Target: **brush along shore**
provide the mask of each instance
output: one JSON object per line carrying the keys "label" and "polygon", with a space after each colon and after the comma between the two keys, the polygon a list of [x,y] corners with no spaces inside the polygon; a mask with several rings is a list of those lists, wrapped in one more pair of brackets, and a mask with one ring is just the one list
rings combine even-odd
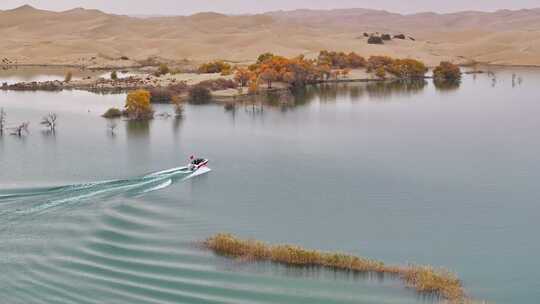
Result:
{"label": "brush along shore", "polygon": [[219,233],[209,238],[204,242],[204,246],[218,254],[234,258],[239,258],[243,260],[260,261],[269,261],[294,266],[326,267],[331,269],[362,272],[369,272],[399,276],[406,286],[413,289],[422,294],[435,294],[450,303],[474,303],[466,295],[460,279],[453,273],[445,269],[419,265],[397,266],[387,265],[380,261],[365,258],[347,254],[311,250],[291,245],[273,245],[255,240],[242,239],[230,234]]}
{"label": "brush along shore", "polygon": [[[171,70],[166,63],[160,63],[156,71],[154,67],[152,74],[140,73],[124,78],[118,78],[116,71],[111,72],[111,79],[101,78],[93,79],[89,77],[77,80],[72,79],[72,74],[69,70],[64,81],[55,81],[9,84],[2,84],[0,90],[39,91],[84,90],[99,93],[119,93],[143,89],[151,92],[151,103],[167,103],[189,99],[189,92],[202,89],[209,92],[206,95],[217,101],[230,103],[250,99],[254,96],[268,93],[283,92],[295,88],[301,88],[313,84],[345,82],[358,82],[396,80],[415,80],[427,78],[428,67],[422,62],[411,58],[402,59],[385,56],[372,56],[367,59],[353,52],[349,53],[322,50],[316,59],[309,59],[301,55],[292,58],[266,53],[260,55],[256,62],[246,67],[233,66],[229,63],[219,60],[201,64],[195,73],[182,73],[178,70]],[[449,63],[444,63],[456,71],[461,75],[459,67]]]}
{"label": "brush along shore", "polygon": [[[79,90],[103,93],[126,92],[138,89],[150,89],[165,88],[184,83],[188,85],[196,85],[202,82],[209,81],[216,81],[221,79],[232,80],[234,76],[223,76],[218,73],[208,74],[184,73],[182,74],[157,76],[149,74],[141,74],[124,78],[116,79],[95,78],[79,79],[72,80],[68,82],[56,80],[36,82],[22,82],[10,84],[4,83],[0,83],[0,90],[11,91],[48,91]],[[377,81],[378,79],[363,70],[352,70],[350,75],[322,81],[317,81],[320,83]],[[216,90],[215,96],[230,97],[238,94],[237,90],[231,91],[230,88],[226,90]],[[247,95],[247,87],[244,87],[244,93],[240,92],[240,95]],[[284,85],[276,84],[277,89],[283,89]],[[259,91],[267,91],[266,87],[260,87]]]}
{"label": "brush along shore", "polygon": [[423,62],[412,59],[396,59],[384,56],[372,56],[367,59],[355,53],[331,52],[323,50],[316,59],[308,59],[301,55],[293,58],[289,58],[269,53],[262,54],[257,58],[257,62],[245,67],[233,66],[229,63],[218,60],[205,63],[199,66],[195,72],[184,73],[177,69],[171,69],[167,64],[163,63],[145,72],[141,68],[135,75],[119,79],[116,71],[112,71],[110,79],[86,77],[82,79],[73,79],[72,71],[68,70],[64,81],[55,81],[9,84],[5,83],[0,86],[1,90],[35,91],[39,90],[56,91],[67,89],[87,90],[97,92],[109,92],[126,91],[138,89],[164,88],[174,86],[181,83],[188,85],[199,85],[207,81],[227,80],[234,81],[236,86],[216,87],[208,88],[212,91],[224,89],[248,88],[249,95],[274,89],[274,85],[293,87],[302,87],[309,84],[328,82],[377,80],[397,78],[403,79],[418,78],[424,78],[428,69]]}

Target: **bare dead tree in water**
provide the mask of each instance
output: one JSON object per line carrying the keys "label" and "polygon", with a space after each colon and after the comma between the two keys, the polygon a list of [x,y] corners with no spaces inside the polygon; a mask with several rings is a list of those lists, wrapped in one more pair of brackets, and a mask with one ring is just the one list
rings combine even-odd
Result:
{"label": "bare dead tree in water", "polygon": [[184,111],[184,106],[182,100],[178,96],[174,96],[171,102],[173,105],[174,106],[175,118],[179,119],[183,117]]}
{"label": "bare dead tree in water", "polygon": [[28,131],[29,122],[25,122],[17,126],[10,129],[12,130],[11,134],[16,136],[21,137],[26,133],[27,135]]}
{"label": "bare dead tree in water", "polygon": [[0,136],[2,136],[4,132],[6,120],[6,113],[3,108],[0,108]]}
{"label": "bare dead tree in water", "polygon": [[55,113],[51,113],[46,116],[43,117],[41,123],[39,124],[46,126],[49,130],[49,131],[53,133],[55,132],[57,116]]}
{"label": "bare dead tree in water", "polygon": [[107,126],[107,128],[109,132],[112,135],[110,136],[115,136],[115,131],[117,127],[117,123],[113,121],[110,121]]}
{"label": "bare dead tree in water", "polygon": [[183,116],[184,111],[184,107],[182,103],[176,103],[174,106],[175,117],[178,118],[182,118]]}
{"label": "bare dead tree in water", "polygon": [[155,116],[165,119],[167,119],[172,115],[167,112],[162,112],[164,113],[160,113]]}

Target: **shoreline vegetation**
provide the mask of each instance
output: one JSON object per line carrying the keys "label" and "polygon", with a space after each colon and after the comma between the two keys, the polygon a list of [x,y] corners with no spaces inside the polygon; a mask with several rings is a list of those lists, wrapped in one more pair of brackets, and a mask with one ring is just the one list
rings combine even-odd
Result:
{"label": "shoreline vegetation", "polygon": [[169,63],[148,60],[149,64],[128,77],[119,78],[116,70],[111,70],[111,78],[99,78],[85,77],[81,79],[73,79],[69,68],[64,81],[57,80],[38,82],[23,82],[11,84],[4,83],[0,84],[0,90],[27,91],[47,91],[80,90],[103,94],[114,93],[126,93],[141,89],[148,90],[152,96],[152,103],[169,103],[180,100],[188,101],[191,88],[203,87],[211,91],[211,99],[222,102],[231,102],[242,101],[253,96],[270,92],[285,92],[295,87],[300,87],[311,84],[350,82],[362,82],[396,80],[425,79],[428,68],[423,62],[411,58],[399,59],[383,56],[371,56],[367,59],[353,52],[349,53],[322,50],[315,59],[307,59],[302,55],[290,58],[268,53],[261,54],[255,63],[248,65],[237,65],[219,60],[204,63],[196,67],[183,68]]}
{"label": "shoreline vegetation", "polygon": [[245,261],[265,261],[300,267],[322,267],[342,271],[365,272],[397,276],[403,281],[406,287],[413,289],[420,294],[430,294],[435,295],[449,303],[478,303],[467,297],[461,281],[455,274],[443,268],[435,268],[431,266],[415,265],[401,266],[387,265],[380,261],[365,258],[347,254],[334,252],[328,252],[306,249],[298,246],[282,244],[274,245],[251,239],[242,239],[230,234],[220,233],[210,237],[203,242],[203,246],[216,254]]}
{"label": "shoreline vegetation", "polygon": [[426,64],[418,60],[409,58],[402,59],[385,56],[372,56],[365,58],[353,52],[348,53],[322,50],[315,59],[309,59],[302,55],[290,58],[270,53],[264,53],[258,56],[257,61],[249,65],[233,65],[225,61],[217,60],[201,64],[194,70],[182,70],[176,66],[170,67],[167,63],[152,61],[151,68],[142,73],[132,73],[122,79],[116,70],[111,71],[109,78],[101,77],[94,79],[89,76],[74,80],[73,71],[67,70],[63,81],[25,82],[10,84],[4,83],[0,86],[0,90],[27,91],[45,91],[80,90],[103,94],[127,93],[126,103],[123,110],[115,108],[108,109],[102,116],[109,119],[124,117],[136,120],[145,120],[154,118],[153,104],[173,104],[176,118],[183,117],[183,103],[202,104],[212,102],[223,102],[226,109],[234,108],[235,103],[255,101],[260,97],[276,94],[285,102],[293,96],[293,92],[308,85],[346,82],[423,81],[427,78],[434,78],[435,87],[448,90],[459,87],[462,73],[459,66],[450,62],[441,62],[433,71],[433,77],[425,76],[429,70]]}

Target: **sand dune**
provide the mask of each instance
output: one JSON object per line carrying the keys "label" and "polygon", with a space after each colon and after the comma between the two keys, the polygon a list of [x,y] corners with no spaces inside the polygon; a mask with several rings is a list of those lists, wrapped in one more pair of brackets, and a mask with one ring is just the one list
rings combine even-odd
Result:
{"label": "sand dune", "polygon": [[[216,13],[202,13],[189,16],[141,18],[109,14],[100,11],[78,8],[62,12],[44,11],[27,5],[11,10],[0,11],[1,59],[7,58],[9,62],[21,64],[66,64],[90,66],[124,65],[128,66],[152,56],[174,61],[188,59],[196,62],[212,59],[221,59],[237,62],[248,62],[254,60],[258,54],[268,51],[289,56],[300,54],[313,56],[321,49],[355,51],[364,55],[383,54],[400,57],[411,57],[421,59],[432,65],[442,60],[450,60],[460,63],[475,61],[496,64],[521,65],[540,65],[540,9],[512,11],[503,10],[492,13],[478,12],[465,12],[450,14],[423,13],[410,15],[403,15],[382,11],[359,9],[319,11],[313,10],[280,11],[257,15],[228,16]],[[376,31],[413,36],[417,40],[394,40],[383,45],[368,45],[362,33]],[[131,60],[118,60],[122,56],[127,56]]]}

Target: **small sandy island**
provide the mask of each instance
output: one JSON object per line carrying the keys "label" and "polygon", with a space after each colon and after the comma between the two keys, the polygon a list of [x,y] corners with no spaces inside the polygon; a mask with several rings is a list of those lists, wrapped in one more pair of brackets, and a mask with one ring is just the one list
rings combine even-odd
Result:
{"label": "small sandy island", "polygon": [[[0,90],[27,91],[50,91],[73,90],[82,90],[100,93],[111,93],[126,92],[138,89],[165,89],[176,86],[184,86],[188,87],[197,85],[207,82],[225,81],[234,82],[234,74],[224,76],[219,73],[183,73],[169,74],[158,76],[148,72],[148,68],[141,70],[135,70],[125,77],[114,80],[109,77],[87,76],[82,79],[72,80],[68,82],[64,81],[56,80],[37,82],[22,82],[11,84],[0,84]],[[216,88],[211,90],[214,101],[228,101],[241,100],[249,95],[247,86],[243,87],[237,85],[233,88]],[[351,69],[347,75],[341,75],[338,77],[324,82],[340,82],[381,81],[373,73],[369,73],[364,69]],[[275,82],[271,90],[268,90],[264,85],[260,87],[262,92],[271,91],[287,91],[290,86],[284,83]],[[69,71],[69,67],[65,67],[66,71]],[[390,76],[388,80],[393,79]]]}

